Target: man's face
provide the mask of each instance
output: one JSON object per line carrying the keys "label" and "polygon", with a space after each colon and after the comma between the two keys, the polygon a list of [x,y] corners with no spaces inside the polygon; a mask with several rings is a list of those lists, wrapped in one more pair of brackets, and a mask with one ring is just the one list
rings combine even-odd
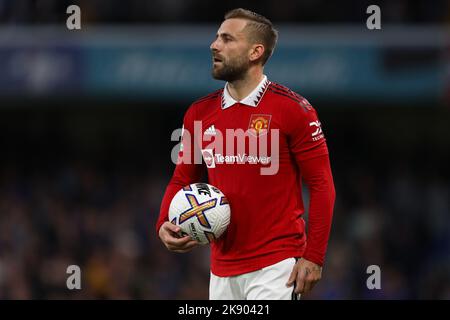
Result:
{"label": "man's face", "polygon": [[246,25],[246,20],[240,19],[226,19],[221,25],[217,33],[216,38],[212,43],[210,47],[212,54],[213,62],[212,71],[212,75],[215,79],[228,81],[230,82],[236,80],[242,79],[250,66],[250,61],[248,56],[250,47],[246,34],[243,30]]}

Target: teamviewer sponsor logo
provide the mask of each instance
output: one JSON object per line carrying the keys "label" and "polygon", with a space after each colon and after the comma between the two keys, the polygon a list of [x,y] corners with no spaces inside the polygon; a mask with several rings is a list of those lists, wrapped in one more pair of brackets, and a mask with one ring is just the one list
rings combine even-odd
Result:
{"label": "teamviewer sponsor logo", "polygon": [[202,149],[202,155],[206,165],[209,168],[215,168],[215,162],[214,158],[213,151],[212,149]]}
{"label": "teamviewer sponsor logo", "polygon": [[222,164],[246,164],[244,163],[253,164],[262,164],[266,165],[270,163],[272,157],[268,156],[261,156],[242,154],[233,155],[229,155],[215,154],[215,163]]}
{"label": "teamviewer sponsor logo", "polygon": [[[208,168],[216,168],[216,164],[255,164],[261,166],[260,171],[261,175],[273,175],[277,174],[279,167],[279,144],[280,138],[279,129],[269,129],[269,121],[265,126],[263,119],[261,123],[254,123],[254,128],[252,127],[245,131],[241,128],[235,129],[226,129],[224,135],[221,130],[210,125],[207,130],[203,130],[202,121],[194,121],[193,132],[191,132],[185,128],[176,130],[172,133],[171,140],[174,141],[180,140],[180,143],[173,148],[171,154],[172,161],[177,164],[200,164],[205,163]],[[249,132],[256,129],[267,130],[263,132],[258,132],[257,136]],[[198,143],[202,144],[201,152],[197,152]]]}

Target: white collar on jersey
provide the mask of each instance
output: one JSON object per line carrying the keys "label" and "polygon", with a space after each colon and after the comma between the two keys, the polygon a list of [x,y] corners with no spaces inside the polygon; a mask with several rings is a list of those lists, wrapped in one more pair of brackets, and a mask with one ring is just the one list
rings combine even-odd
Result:
{"label": "white collar on jersey", "polygon": [[222,109],[228,108],[239,102],[242,104],[253,107],[257,106],[261,100],[270,83],[265,74],[263,78],[256,88],[246,97],[240,101],[236,101],[229,93],[227,87],[229,83],[226,83],[223,91],[222,98]]}

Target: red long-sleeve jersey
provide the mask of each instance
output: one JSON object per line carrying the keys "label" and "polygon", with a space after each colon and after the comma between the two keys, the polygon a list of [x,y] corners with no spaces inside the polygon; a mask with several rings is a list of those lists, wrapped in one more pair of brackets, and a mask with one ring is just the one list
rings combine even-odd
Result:
{"label": "red long-sleeve jersey", "polygon": [[[167,188],[161,206],[160,214],[156,227],[157,232],[167,218],[171,200],[178,190],[191,183],[199,182],[206,165],[209,183],[219,188],[226,196],[231,207],[231,222],[223,236],[211,244],[211,272],[218,276],[231,276],[254,271],[278,262],[289,257],[302,257],[322,266],[324,260],[331,226],[335,194],[326,141],[316,112],[306,99],[283,86],[268,81],[266,76],[248,97],[237,103],[229,94],[226,87],[194,102],[186,112],[183,125],[185,130],[182,139],[182,154]],[[310,196],[308,227],[308,237],[306,237],[305,223],[302,216],[305,211],[302,196],[302,179],[309,186]],[[227,130],[233,129],[236,138],[242,132],[247,133],[245,145],[240,146]],[[251,146],[251,138],[258,142],[263,141],[267,148],[267,153],[260,144],[256,149]],[[195,163],[195,154],[204,159],[204,163]]]}

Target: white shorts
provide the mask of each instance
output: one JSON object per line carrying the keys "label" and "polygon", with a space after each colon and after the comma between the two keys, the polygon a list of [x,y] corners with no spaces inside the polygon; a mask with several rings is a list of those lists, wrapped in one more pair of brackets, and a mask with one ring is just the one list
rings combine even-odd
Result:
{"label": "white shorts", "polygon": [[296,262],[296,258],[289,258],[275,264],[256,271],[236,276],[226,277],[219,277],[211,273],[209,295],[209,300],[296,300],[300,299],[300,295],[294,294],[294,286],[285,287]]}

